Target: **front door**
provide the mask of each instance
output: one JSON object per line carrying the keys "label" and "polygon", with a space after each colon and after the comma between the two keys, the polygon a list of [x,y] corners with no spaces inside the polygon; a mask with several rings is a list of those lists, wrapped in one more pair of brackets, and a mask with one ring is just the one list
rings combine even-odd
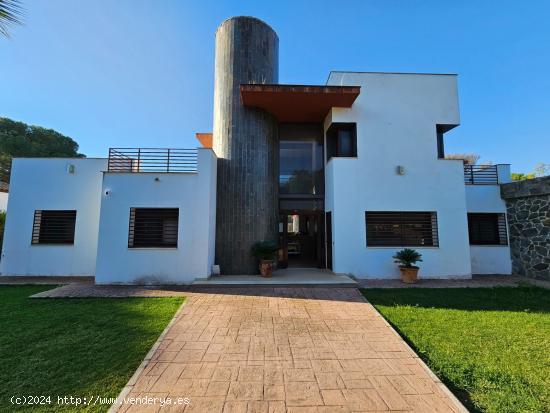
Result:
{"label": "front door", "polygon": [[289,211],[282,211],[279,227],[279,266],[283,268],[290,267],[312,267],[325,268],[324,239],[324,223],[321,214],[317,212]]}

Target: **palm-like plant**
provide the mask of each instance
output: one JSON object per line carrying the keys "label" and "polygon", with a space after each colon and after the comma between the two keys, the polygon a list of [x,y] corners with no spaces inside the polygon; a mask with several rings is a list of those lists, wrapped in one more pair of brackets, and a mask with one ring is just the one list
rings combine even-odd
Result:
{"label": "palm-like plant", "polygon": [[22,24],[23,8],[19,0],[0,0],[0,35],[7,37],[9,37],[9,32],[8,30],[10,26],[18,24]]}
{"label": "palm-like plant", "polygon": [[399,251],[393,256],[394,262],[399,264],[404,267],[408,268],[412,268],[416,262],[422,262],[422,255],[413,249],[406,248]]}
{"label": "palm-like plant", "polygon": [[251,251],[253,256],[260,260],[272,260],[275,256],[277,252],[277,246],[274,242],[268,241],[262,241],[254,244]]}

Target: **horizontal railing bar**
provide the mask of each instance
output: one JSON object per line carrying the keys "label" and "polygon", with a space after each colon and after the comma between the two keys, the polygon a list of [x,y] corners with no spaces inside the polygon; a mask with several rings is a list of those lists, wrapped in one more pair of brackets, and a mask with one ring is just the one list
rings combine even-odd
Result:
{"label": "horizontal railing bar", "polygon": [[197,172],[198,162],[198,149],[192,149],[152,148],[109,148],[108,171],[115,172],[119,172],[138,173],[142,172],[161,173],[181,172],[185,173],[190,172]]}

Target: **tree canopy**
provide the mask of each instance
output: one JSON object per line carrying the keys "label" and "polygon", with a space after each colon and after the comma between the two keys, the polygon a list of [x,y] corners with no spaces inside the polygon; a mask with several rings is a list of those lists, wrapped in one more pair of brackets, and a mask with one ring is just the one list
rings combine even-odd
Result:
{"label": "tree canopy", "polygon": [[0,0],[0,35],[7,37],[9,37],[9,27],[18,24],[22,24],[23,8],[19,0]]}
{"label": "tree canopy", "polygon": [[539,177],[547,176],[550,172],[550,164],[546,164],[542,162],[538,162],[534,167],[533,172],[525,174],[523,173],[511,173],[512,180],[515,181],[530,179],[533,179]]}
{"label": "tree canopy", "polygon": [[11,160],[15,157],[84,157],[85,155],[78,153],[79,145],[72,139],[52,129],[49,129],[38,126],[33,126],[6,118],[0,117],[0,181],[9,182],[11,170]]}

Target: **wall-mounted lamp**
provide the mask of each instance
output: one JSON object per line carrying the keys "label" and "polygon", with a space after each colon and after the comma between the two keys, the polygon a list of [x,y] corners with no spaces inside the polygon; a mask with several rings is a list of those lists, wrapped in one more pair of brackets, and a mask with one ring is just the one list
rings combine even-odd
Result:
{"label": "wall-mounted lamp", "polygon": [[75,169],[76,169],[74,164],[68,164],[67,167],[67,173],[69,174],[73,174],[75,173]]}
{"label": "wall-mounted lamp", "polygon": [[396,173],[399,175],[403,175],[405,174],[405,170],[404,166],[398,165],[396,168]]}

